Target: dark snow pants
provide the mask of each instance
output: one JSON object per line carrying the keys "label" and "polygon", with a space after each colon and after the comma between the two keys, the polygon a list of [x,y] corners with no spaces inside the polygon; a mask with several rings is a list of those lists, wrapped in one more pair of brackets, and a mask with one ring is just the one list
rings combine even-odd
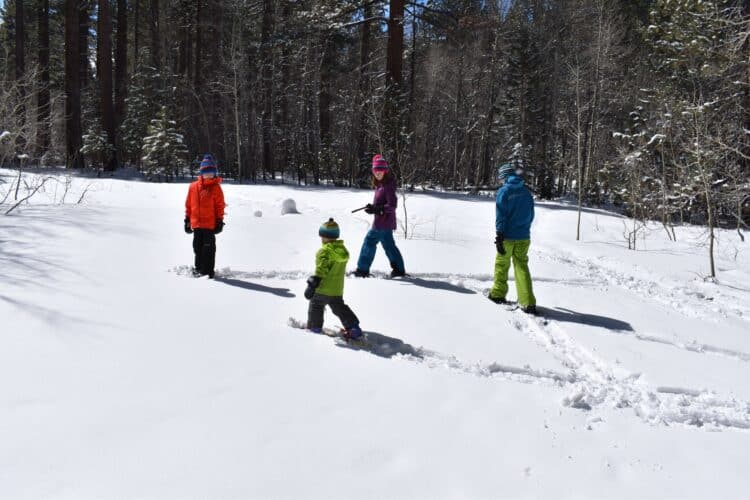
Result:
{"label": "dark snow pants", "polygon": [[213,230],[197,228],[193,232],[193,248],[195,256],[195,269],[202,275],[213,275],[214,273],[216,246],[216,238]]}
{"label": "dark snow pants", "polygon": [[330,306],[333,313],[338,317],[345,329],[359,324],[358,318],[348,306],[344,302],[342,297],[333,297],[316,293],[309,302],[307,328],[322,328],[324,320],[324,313],[326,305]]}

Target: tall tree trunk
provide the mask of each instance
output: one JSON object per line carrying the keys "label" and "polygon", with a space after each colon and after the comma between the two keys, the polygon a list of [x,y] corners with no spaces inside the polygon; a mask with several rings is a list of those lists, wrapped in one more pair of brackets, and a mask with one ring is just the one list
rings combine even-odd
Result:
{"label": "tall tree trunk", "polygon": [[149,25],[150,26],[151,46],[151,55],[152,65],[160,72],[162,68],[161,61],[160,38],[160,13],[159,0],[150,0],[150,7],[151,5],[150,13],[151,17]]}
{"label": "tall tree trunk", "polygon": [[[282,183],[284,183],[283,171],[293,163],[291,156],[291,146],[293,143],[293,128],[289,122],[291,71],[290,61],[291,53],[289,41],[282,44],[280,65],[281,71],[281,86],[279,128],[283,134],[277,142],[277,147],[281,146],[282,164]],[[292,15],[292,11],[291,0],[284,0],[282,4],[282,21],[285,27],[290,26]]]}
{"label": "tall tree trunk", "polygon": [[[367,102],[371,57],[371,29],[369,21],[361,24],[360,56],[359,65],[359,96],[358,110],[359,114],[355,129],[356,151],[357,158],[355,163],[356,173],[352,175],[352,182],[357,182],[361,187],[365,187],[369,169],[366,154],[366,134]],[[363,8],[363,19],[370,19],[372,16],[372,4],[368,2]]]}
{"label": "tall tree trunk", "polygon": [[127,43],[128,0],[117,0],[117,31],[116,40],[115,63],[115,130],[119,129],[125,117],[126,111],[126,105],[125,100],[127,96]]}
{"label": "tall tree trunk", "polygon": [[20,89],[22,86],[23,79],[25,72],[25,49],[24,45],[25,35],[25,23],[24,0],[16,0],[15,5],[15,75],[16,81]]}
{"label": "tall tree trunk", "polygon": [[388,31],[386,70],[387,84],[402,87],[402,65],[404,38],[404,29],[403,25],[404,15],[404,0],[390,0],[390,13],[388,21]]}
{"label": "tall tree trunk", "polygon": [[335,179],[335,175],[332,169],[332,165],[334,154],[332,150],[332,126],[331,113],[330,109],[332,100],[332,73],[331,69],[335,62],[333,41],[324,38],[321,42],[323,51],[322,62],[320,68],[320,75],[318,101],[320,141],[322,162],[325,162],[326,175],[329,182]]}
{"label": "tall tree trunk", "polygon": [[110,0],[98,0],[97,25],[97,74],[99,86],[101,123],[102,129],[106,134],[110,150],[105,155],[105,168],[111,171],[115,170],[117,166],[116,154],[115,115],[113,101],[113,77],[111,37],[112,33],[111,12]]}
{"label": "tall tree trunk", "polygon": [[81,115],[81,73],[80,66],[81,62],[80,49],[80,0],[65,0],[65,79],[66,111],[65,115],[66,121],[66,167],[71,168],[84,168],[84,162],[80,151],[82,144]]}
{"label": "tall tree trunk", "polygon": [[88,40],[90,24],[90,6],[91,0],[80,0],[78,41],[79,45],[79,61],[80,85],[82,90],[88,87],[89,73],[89,49]]}
{"label": "tall tree trunk", "polygon": [[271,43],[271,38],[273,27],[273,6],[274,2],[271,0],[263,0],[263,11],[261,35],[262,72],[264,103],[262,122],[263,160],[263,179],[266,180],[266,172],[273,172],[274,165],[272,144],[273,138],[273,87],[272,83],[273,73],[273,53]]}
{"label": "tall tree trunk", "polygon": [[196,29],[195,36],[196,43],[195,43],[194,84],[194,88],[196,96],[200,95],[201,78],[202,40],[202,34],[203,28],[201,20],[202,12],[201,0],[196,0],[196,16],[195,25]]}
{"label": "tall tree trunk", "polygon": [[386,128],[385,147],[393,153],[389,154],[384,152],[389,158],[397,178],[401,178],[401,167],[399,163],[400,143],[400,133],[403,114],[401,109],[403,102],[403,76],[402,72],[404,43],[404,0],[390,0],[390,6],[388,24],[387,56],[386,65],[386,97],[384,123]]}
{"label": "tall tree trunk", "polygon": [[[15,77],[17,90],[19,98],[19,105],[17,109],[19,123],[26,124],[25,118],[26,110],[25,104],[26,96],[26,84],[24,76],[26,71],[25,64],[25,23],[24,0],[16,0],[15,17]],[[19,151],[24,149],[27,141],[24,132],[18,134],[16,142],[16,146]]]}
{"label": "tall tree trunk", "polygon": [[134,6],[133,35],[133,49],[134,55],[133,60],[132,73],[135,74],[140,57],[140,25],[141,21],[140,12],[140,8],[141,0],[133,0],[135,5]]}
{"label": "tall tree trunk", "polygon": [[50,88],[49,53],[50,36],[49,33],[49,0],[40,0],[37,13],[39,43],[38,54],[40,73],[40,85],[38,94],[37,111],[37,155],[40,159],[48,151],[50,144],[50,125],[49,121],[50,113]]}

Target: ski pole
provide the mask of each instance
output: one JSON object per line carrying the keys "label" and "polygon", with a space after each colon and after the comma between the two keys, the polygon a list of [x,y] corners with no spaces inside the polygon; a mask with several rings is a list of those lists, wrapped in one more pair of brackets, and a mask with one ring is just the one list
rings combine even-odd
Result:
{"label": "ski pole", "polygon": [[353,209],[351,213],[355,213],[359,211],[363,210],[367,208],[367,206],[363,206],[363,207],[358,208],[354,210]]}

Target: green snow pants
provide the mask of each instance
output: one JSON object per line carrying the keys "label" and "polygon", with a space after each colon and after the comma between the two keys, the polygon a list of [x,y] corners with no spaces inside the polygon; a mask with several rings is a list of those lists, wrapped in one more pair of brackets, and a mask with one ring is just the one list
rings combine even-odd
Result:
{"label": "green snow pants", "polygon": [[497,253],[494,271],[494,284],[489,297],[496,299],[505,299],[508,289],[507,283],[509,270],[512,258],[513,263],[515,280],[518,299],[518,304],[522,306],[532,305],[536,305],[536,300],[533,293],[531,276],[528,267],[528,252],[530,245],[530,240],[505,240],[503,246],[505,250],[505,255]]}

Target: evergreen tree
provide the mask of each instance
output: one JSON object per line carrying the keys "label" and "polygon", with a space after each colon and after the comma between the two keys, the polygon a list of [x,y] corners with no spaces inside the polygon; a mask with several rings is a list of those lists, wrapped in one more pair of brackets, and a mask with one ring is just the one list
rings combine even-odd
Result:
{"label": "evergreen tree", "polygon": [[157,118],[153,119],[148,129],[148,136],[144,138],[142,159],[145,172],[150,179],[156,178],[161,179],[162,174],[167,178],[184,175],[188,150],[184,142],[184,135],[177,130],[177,122],[169,118],[169,112],[167,106],[161,106]]}
{"label": "evergreen tree", "polygon": [[158,73],[148,62],[150,57],[148,49],[143,48],[140,55],[140,62],[132,76],[125,101],[126,114],[118,134],[121,144],[124,161],[140,166],[144,141],[147,134],[156,101],[153,96],[158,85]]}

